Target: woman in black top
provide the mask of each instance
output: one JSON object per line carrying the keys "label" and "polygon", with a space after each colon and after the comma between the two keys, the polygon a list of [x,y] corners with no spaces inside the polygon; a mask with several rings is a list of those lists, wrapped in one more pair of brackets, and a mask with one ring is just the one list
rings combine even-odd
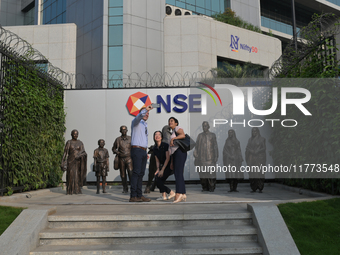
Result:
{"label": "woman in black top", "polygon": [[163,137],[162,132],[157,130],[154,134],[153,139],[154,137],[155,145],[153,151],[156,161],[156,165],[157,169],[155,173],[155,178],[156,184],[162,194],[162,196],[156,200],[167,200],[172,198],[175,197],[175,192],[174,192],[170,189],[164,185],[164,184],[166,180],[172,173],[171,169],[170,168],[170,159],[169,146],[167,143],[161,142]]}

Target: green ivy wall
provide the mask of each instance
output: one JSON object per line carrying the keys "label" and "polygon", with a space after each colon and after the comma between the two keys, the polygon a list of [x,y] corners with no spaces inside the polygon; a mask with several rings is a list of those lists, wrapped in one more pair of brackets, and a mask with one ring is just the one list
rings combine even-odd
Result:
{"label": "green ivy wall", "polygon": [[4,126],[2,136],[2,153],[3,161],[4,185],[7,189],[7,193],[11,194],[16,187],[21,187],[26,190],[57,186],[61,181],[62,173],[60,165],[64,144],[65,118],[63,96],[63,88],[62,84],[35,68],[33,63],[26,62],[19,60],[2,61],[2,72],[4,76],[2,80],[2,97],[1,102]]}

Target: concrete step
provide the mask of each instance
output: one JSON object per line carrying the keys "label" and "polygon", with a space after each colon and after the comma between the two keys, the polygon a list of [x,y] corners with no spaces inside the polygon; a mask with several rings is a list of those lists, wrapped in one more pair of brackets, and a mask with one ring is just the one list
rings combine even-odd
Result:
{"label": "concrete step", "polygon": [[169,226],[157,227],[129,228],[101,228],[65,229],[47,229],[41,232],[40,233],[40,245],[69,245],[92,244],[124,244],[147,243],[151,244],[158,243],[181,243],[236,242],[244,242],[257,241],[257,231],[255,227],[243,225],[224,225],[216,226]]}
{"label": "concrete step", "polygon": [[257,243],[251,242],[250,243],[246,242],[239,243],[238,241],[234,243],[203,243],[195,244],[179,243],[169,244],[155,243],[151,246],[148,244],[122,245],[85,245],[63,246],[45,245],[39,247],[30,253],[30,255],[107,255],[141,255],[158,254],[167,255],[194,254],[198,255],[203,254],[213,254],[244,255],[262,255],[262,248]]}
{"label": "concrete step", "polygon": [[248,225],[252,224],[251,214],[246,212],[241,213],[213,214],[185,215],[181,214],[169,215],[99,215],[77,216],[48,216],[49,228],[80,228],[121,227],[131,227],[160,226],[160,227],[173,225],[182,226],[199,225],[203,226],[218,225]]}

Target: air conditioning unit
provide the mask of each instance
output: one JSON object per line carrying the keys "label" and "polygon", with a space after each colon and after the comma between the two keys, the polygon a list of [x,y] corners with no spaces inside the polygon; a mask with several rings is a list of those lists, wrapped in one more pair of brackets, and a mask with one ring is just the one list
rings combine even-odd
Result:
{"label": "air conditioning unit", "polygon": [[166,7],[165,11],[167,16],[177,16],[192,15],[192,11],[187,10],[185,9],[170,5],[167,4]]}

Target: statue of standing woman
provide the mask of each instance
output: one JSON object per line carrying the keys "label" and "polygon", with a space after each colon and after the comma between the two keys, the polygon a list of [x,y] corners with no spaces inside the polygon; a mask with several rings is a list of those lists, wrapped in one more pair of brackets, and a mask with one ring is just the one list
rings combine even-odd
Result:
{"label": "statue of standing woman", "polygon": [[61,166],[63,170],[66,170],[66,194],[82,194],[81,188],[85,184],[86,180],[87,168],[87,155],[85,151],[83,143],[77,138],[79,134],[78,130],[72,130],[71,135],[72,139],[67,141],[65,147]]}
{"label": "statue of standing woman", "polygon": [[[266,139],[261,136],[258,127],[253,127],[251,137],[248,141],[245,154],[246,158],[246,162],[248,166],[264,166],[266,163]],[[264,175],[261,170],[260,172],[249,172],[249,176],[250,184],[252,191],[252,192],[256,192],[257,188],[261,194],[264,187],[264,185],[265,175]]]}
{"label": "statue of standing woman", "polygon": [[226,139],[225,144],[223,150],[223,162],[226,167],[230,165],[231,167],[227,169],[231,169],[232,166],[234,171],[230,171],[226,172],[226,178],[229,182],[230,188],[229,192],[238,192],[237,188],[238,182],[244,178],[243,174],[240,170],[241,164],[242,166],[243,159],[240,146],[240,143],[236,137],[236,132],[232,129],[231,128],[228,132],[228,138]]}

